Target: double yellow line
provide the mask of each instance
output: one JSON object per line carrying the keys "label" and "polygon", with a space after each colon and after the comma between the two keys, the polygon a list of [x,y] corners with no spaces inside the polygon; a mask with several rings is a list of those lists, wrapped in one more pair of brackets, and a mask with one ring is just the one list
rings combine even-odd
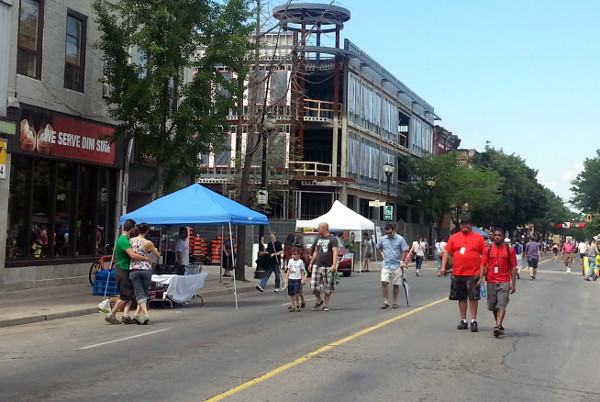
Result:
{"label": "double yellow line", "polygon": [[274,376],[298,365],[314,357],[335,347],[351,341],[380,328],[440,303],[448,300],[448,298],[443,298],[395,317],[387,320],[368,328],[362,330],[354,334],[337,341],[331,343],[305,355],[293,361],[276,368],[258,377],[237,386],[225,392],[205,400],[211,402],[221,400],[245,389],[262,382]]}

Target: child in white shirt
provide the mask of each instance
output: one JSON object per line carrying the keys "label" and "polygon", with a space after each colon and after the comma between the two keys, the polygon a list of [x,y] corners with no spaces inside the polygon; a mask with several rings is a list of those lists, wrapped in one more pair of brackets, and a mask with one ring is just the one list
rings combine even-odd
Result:
{"label": "child in white shirt", "polygon": [[292,259],[288,261],[286,276],[287,287],[291,302],[291,307],[288,312],[294,312],[292,311],[300,312],[301,304],[301,298],[303,301],[302,286],[305,282],[307,276],[307,272],[305,266],[304,261],[300,259],[300,251],[297,247],[292,250]]}

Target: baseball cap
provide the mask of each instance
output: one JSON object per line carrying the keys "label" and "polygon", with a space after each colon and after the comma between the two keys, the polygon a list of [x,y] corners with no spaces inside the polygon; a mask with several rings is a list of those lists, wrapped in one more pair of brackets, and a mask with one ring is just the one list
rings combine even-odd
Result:
{"label": "baseball cap", "polygon": [[464,223],[472,223],[471,217],[466,215],[459,217],[459,224]]}

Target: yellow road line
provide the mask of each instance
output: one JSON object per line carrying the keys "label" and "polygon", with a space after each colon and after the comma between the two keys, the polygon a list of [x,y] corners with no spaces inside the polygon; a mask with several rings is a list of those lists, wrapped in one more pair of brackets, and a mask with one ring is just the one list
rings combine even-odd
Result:
{"label": "yellow road line", "polygon": [[362,330],[354,334],[337,341],[331,343],[305,355],[291,362],[274,369],[258,377],[237,386],[225,392],[205,400],[209,402],[219,401],[238,392],[264,381],[280,373],[296,366],[336,346],[341,345],[389,324],[445,301],[448,301],[448,298],[443,298],[395,317],[387,320],[368,328]]}

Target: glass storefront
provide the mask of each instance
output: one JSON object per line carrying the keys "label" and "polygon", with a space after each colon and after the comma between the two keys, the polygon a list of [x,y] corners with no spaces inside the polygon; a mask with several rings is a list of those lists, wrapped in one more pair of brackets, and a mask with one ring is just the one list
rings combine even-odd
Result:
{"label": "glass storefront", "polygon": [[9,234],[7,241],[7,262],[34,260],[58,260],[78,256],[90,256],[105,252],[104,247],[106,243],[112,243],[115,235],[115,219],[116,181],[117,169],[51,160],[13,156],[12,160],[8,218]]}
{"label": "glass storefront", "polygon": [[116,146],[111,140],[114,128],[104,124],[35,107],[25,106],[20,111],[19,135],[9,138],[8,151],[12,154],[11,161],[8,208],[8,233],[6,245],[6,267],[67,263],[107,253],[106,245],[114,243],[116,227],[117,187],[119,168]]}

